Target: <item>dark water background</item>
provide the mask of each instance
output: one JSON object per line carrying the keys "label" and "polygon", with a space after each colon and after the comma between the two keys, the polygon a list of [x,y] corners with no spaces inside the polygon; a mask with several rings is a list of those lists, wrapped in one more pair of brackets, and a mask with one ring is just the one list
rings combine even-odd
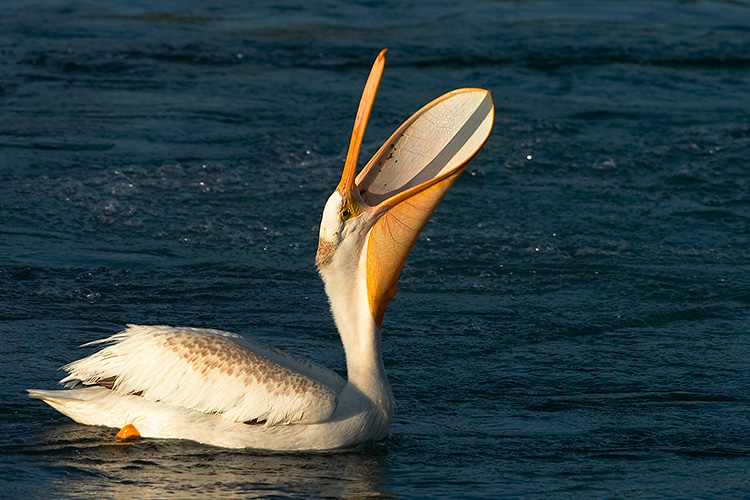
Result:
{"label": "dark water background", "polygon": [[[748,1],[574,2],[563,1],[373,2],[123,1],[0,1],[0,429],[0,498],[70,498],[433,497],[456,498],[738,498],[750,496],[750,8]],[[389,439],[343,453],[283,455],[224,450],[186,442],[150,440],[116,446],[110,429],[80,426],[25,395],[24,388],[55,388],[60,366],[89,352],[76,346],[117,332],[126,322],[227,328],[343,371],[343,355],[313,263],[320,210],[339,178],[359,94],[371,62],[382,47],[389,47],[388,63],[364,145],[367,158],[408,115],[441,93],[464,85],[493,89],[498,115],[491,140],[443,202],[416,246],[385,319],[384,354],[399,409]]]}

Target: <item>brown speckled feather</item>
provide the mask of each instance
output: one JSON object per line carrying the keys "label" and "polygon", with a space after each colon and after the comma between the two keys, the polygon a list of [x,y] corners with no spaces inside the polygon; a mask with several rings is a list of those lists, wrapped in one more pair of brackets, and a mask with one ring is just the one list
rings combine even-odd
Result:
{"label": "brown speckled feather", "polygon": [[68,384],[109,385],[116,392],[139,395],[147,399],[189,408],[206,413],[218,413],[228,420],[242,422],[265,421],[267,425],[286,423],[315,423],[327,420],[336,408],[338,392],[345,382],[332,372],[313,364],[285,354],[271,348],[253,345],[251,349],[241,344],[238,336],[215,330],[154,326],[144,327],[131,325],[126,330],[100,342],[111,344],[98,352],[64,367],[70,375],[61,381]]}

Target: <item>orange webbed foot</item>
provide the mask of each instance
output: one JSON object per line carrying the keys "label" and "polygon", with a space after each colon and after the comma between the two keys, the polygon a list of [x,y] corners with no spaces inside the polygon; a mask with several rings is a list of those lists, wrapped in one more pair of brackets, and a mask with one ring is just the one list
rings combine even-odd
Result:
{"label": "orange webbed foot", "polygon": [[139,432],[133,424],[128,424],[123,427],[119,431],[116,436],[117,441],[129,441],[137,439],[141,437]]}

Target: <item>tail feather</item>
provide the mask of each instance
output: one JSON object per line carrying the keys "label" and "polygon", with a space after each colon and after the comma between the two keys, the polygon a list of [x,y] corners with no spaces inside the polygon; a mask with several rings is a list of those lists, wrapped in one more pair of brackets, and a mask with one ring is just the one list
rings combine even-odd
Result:
{"label": "tail feather", "polygon": [[41,400],[50,404],[54,403],[63,404],[67,401],[80,401],[82,400],[71,396],[72,391],[62,390],[49,390],[27,389],[28,394],[32,398]]}
{"label": "tail feather", "polygon": [[[63,414],[82,424],[95,425],[104,425],[116,428],[125,417],[122,412],[116,407],[118,398],[133,397],[117,395],[112,391],[99,387],[89,387],[80,389],[64,390],[43,390],[31,389],[27,390],[30,397],[44,402]],[[114,396],[114,400],[106,398]]]}

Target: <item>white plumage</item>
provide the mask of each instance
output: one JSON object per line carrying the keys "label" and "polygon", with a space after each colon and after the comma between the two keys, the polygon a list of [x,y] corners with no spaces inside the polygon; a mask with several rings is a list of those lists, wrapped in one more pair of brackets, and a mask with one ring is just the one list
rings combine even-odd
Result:
{"label": "white plumage", "polygon": [[271,348],[242,340],[238,335],[216,330],[129,325],[127,329],[109,338],[88,344],[110,344],[100,351],[63,367],[70,374],[60,382],[71,387],[102,384],[111,385],[111,389],[122,394],[136,394],[147,399],[202,412],[221,415],[224,419],[235,422],[265,422],[268,426],[283,423],[313,423],[325,421],[332,415],[337,403],[337,395],[346,383],[343,379],[329,370]]}

